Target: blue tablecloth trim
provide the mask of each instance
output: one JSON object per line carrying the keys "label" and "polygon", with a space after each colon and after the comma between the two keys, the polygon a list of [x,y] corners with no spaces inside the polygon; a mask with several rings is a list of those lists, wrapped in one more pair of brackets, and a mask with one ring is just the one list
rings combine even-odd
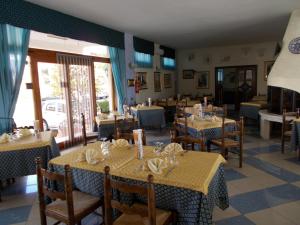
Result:
{"label": "blue tablecloth trim", "polygon": [[36,174],[36,170],[35,159],[37,157],[41,157],[43,164],[42,163],[43,168],[47,168],[48,163],[51,159],[56,157],[60,155],[59,147],[56,143],[54,138],[53,138],[50,146],[46,146],[37,148],[20,150],[12,151],[8,151],[0,152],[0,180],[5,180],[5,179],[18,177]]}
{"label": "blue tablecloth trim", "polygon": [[132,111],[132,114],[137,118],[139,122],[139,126],[142,128],[164,128],[166,125],[164,111],[164,109],[153,109],[149,110],[142,110]]}

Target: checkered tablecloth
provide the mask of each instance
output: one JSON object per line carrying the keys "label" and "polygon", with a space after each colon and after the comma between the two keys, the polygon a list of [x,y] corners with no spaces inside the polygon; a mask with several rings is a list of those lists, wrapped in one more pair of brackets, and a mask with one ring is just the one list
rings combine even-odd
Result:
{"label": "checkered tablecloth", "polygon": [[259,121],[259,110],[263,109],[262,108],[257,106],[249,105],[241,105],[240,108],[240,116],[245,117],[243,118],[248,118]]}
{"label": "checkered tablecloth", "polygon": [[141,109],[133,110],[132,109],[132,114],[137,118],[139,122],[139,126],[143,128],[150,128],[148,127],[155,128],[164,128],[166,125],[164,111],[165,110],[161,107],[156,109],[152,109],[146,110],[147,109],[139,110]]}
{"label": "checkered tablecloth", "polygon": [[0,151],[0,180],[4,180],[8,178],[12,178],[24,176],[31,175],[36,173],[35,158],[37,157],[41,157],[43,164],[43,168],[47,168],[48,161],[60,155],[59,149],[56,143],[54,138],[52,138],[51,142],[47,145],[34,148],[26,149],[22,149],[6,151]]}
{"label": "checkered tablecloth", "polygon": [[[210,183],[207,196],[200,192],[191,190],[189,189],[166,185],[159,184],[155,184],[156,201],[156,205],[158,208],[172,210],[176,211],[178,216],[177,220],[178,220],[177,224],[186,225],[212,225],[212,214],[214,206],[218,206],[222,209],[228,208],[229,204],[227,188],[224,176],[224,170],[223,165],[220,165]],[[77,168],[72,168],[73,186],[83,192],[96,196],[103,196],[103,181],[104,177],[103,173],[96,172]],[[127,195],[118,193],[114,196],[123,202],[129,203],[135,201],[145,202],[147,200],[135,195]],[[120,177],[114,177],[117,179],[123,180],[135,184],[144,184],[144,182]],[[64,170],[62,165],[51,165],[51,169],[62,174]]]}
{"label": "checkered tablecloth", "polygon": [[300,146],[300,120],[296,120],[294,121],[293,122],[292,130],[291,141],[291,149],[297,151],[297,150]]}

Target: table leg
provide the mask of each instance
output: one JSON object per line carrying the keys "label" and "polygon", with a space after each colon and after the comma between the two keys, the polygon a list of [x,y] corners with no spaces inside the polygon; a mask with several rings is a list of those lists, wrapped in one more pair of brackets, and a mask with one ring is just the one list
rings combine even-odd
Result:
{"label": "table leg", "polygon": [[265,120],[261,119],[260,122],[260,134],[263,139],[268,140],[270,139],[270,121]]}

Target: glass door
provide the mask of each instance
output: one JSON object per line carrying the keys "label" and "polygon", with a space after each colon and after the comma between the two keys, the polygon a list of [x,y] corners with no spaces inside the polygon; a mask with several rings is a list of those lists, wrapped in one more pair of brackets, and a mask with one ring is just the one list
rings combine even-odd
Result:
{"label": "glass door", "polygon": [[57,142],[65,142],[70,141],[71,137],[71,130],[68,121],[67,99],[66,92],[66,85],[64,85],[63,77],[61,75],[60,71],[59,64],[55,63],[38,62],[38,67],[39,83],[41,100],[42,118],[44,122],[49,129],[58,131]]}

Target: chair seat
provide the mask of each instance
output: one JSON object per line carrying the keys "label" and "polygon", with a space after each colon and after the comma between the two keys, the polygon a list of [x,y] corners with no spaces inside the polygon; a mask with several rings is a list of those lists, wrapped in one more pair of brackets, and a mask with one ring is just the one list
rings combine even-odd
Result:
{"label": "chair seat", "polygon": [[[114,225],[149,225],[149,222],[147,217],[144,218],[139,215],[133,215],[123,214],[115,220],[113,224]],[[168,211],[156,208],[156,225],[163,225],[168,221],[170,221],[172,214],[170,211]],[[145,210],[147,210],[147,205],[139,204],[134,204],[133,203],[132,208],[136,208],[138,209],[142,208]]]}
{"label": "chair seat", "polygon": [[[234,147],[239,146],[239,142],[231,139],[227,139],[227,137],[224,141],[225,148],[226,147]],[[222,139],[213,139],[215,140],[211,140],[211,143],[218,146],[222,146]]]}
{"label": "chair seat", "polygon": [[[101,206],[101,202],[100,198],[89,195],[79,191],[73,191],[74,212],[75,220],[77,221],[84,217],[86,215],[90,213],[95,209],[96,209]],[[53,202],[46,206],[46,215],[52,216],[56,218],[63,218],[68,221],[68,213],[67,204],[65,200],[64,201],[60,200],[57,200]]]}

